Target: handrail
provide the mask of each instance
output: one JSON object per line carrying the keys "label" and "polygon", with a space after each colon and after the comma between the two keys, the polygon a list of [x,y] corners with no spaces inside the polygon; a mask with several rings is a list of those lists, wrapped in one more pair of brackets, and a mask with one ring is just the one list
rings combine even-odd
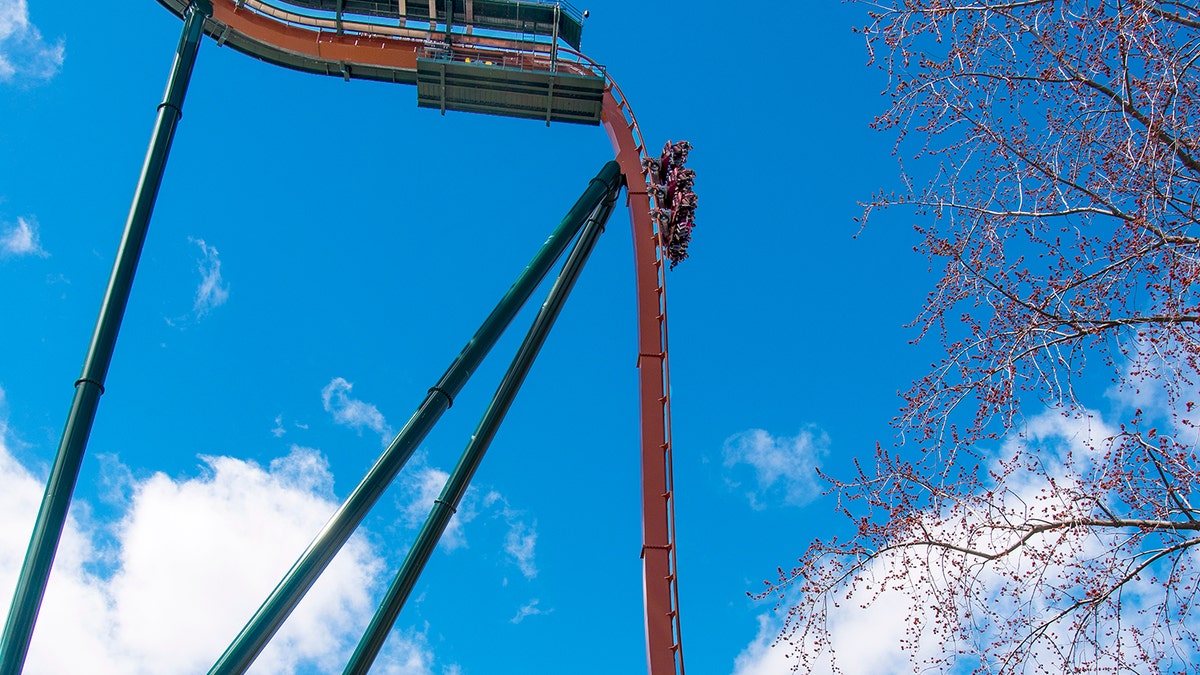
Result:
{"label": "handrail", "polygon": [[[416,39],[425,39],[433,35],[444,36],[446,31],[435,29],[435,22],[428,23],[425,28],[411,28],[404,24],[386,23],[373,16],[356,14],[354,20],[340,19],[330,13],[312,10],[306,13],[302,8],[292,5],[286,9],[266,0],[238,0],[237,9],[249,9],[261,15],[268,16],[288,25],[299,27],[333,31],[339,34],[354,34],[368,36],[383,36]],[[525,51],[549,54],[554,50],[550,39],[538,39],[535,34],[532,39],[514,40],[493,34],[500,32],[491,29],[470,27],[482,34],[467,31],[468,26],[454,26],[461,30],[452,34],[456,39],[471,42],[478,39],[484,44],[499,42],[509,42],[521,44]]]}
{"label": "handrail", "polygon": [[[426,40],[432,35],[444,35],[443,31],[434,30],[431,26],[425,29],[413,28],[370,21],[363,15],[354,15],[360,20],[350,21],[326,17],[319,14],[303,14],[283,9],[263,0],[239,0],[238,9],[249,9],[259,14],[270,17],[292,26],[368,36],[384,36]],[[549,52],[549,43],[532,40],[519,42],[535,47],[541,47],[540,51]],[[475,37],[464,33],[454,35],[458,37],[468,38]]]}
{"label": "handrail", "polygon": [[259,16],[266,17],[283,25],[309,31],[318,42],[330,35],[400,40],[415,50],[433,50],[435,45],[446,48],[452,61],[465,62],[475,59],[482,59],[481,54],[496,54],[496,60],[502,60],[504,66],[530,71],[547,72],[561,71],[567,65],[566,71],[571,74],[607,77],[606,68],[572,48],[535,40],[517,40],[491,35],[484,31],[480,34],[460,33],[455,35],[456,42],[451,46],[442,41],[443,31],[390,25],[368,21],[351,21],[288,11],[264,0],[237,0],[233,13],[246,11]]}

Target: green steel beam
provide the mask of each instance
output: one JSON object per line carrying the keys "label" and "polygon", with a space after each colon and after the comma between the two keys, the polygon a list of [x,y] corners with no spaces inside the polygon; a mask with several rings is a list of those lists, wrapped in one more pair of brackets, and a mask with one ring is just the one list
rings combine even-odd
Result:
{"label": "green steel beam", "polygon": [[608,162],[590,183],[582,195],[435,386],[431,388],[421,405],[351,494],[333,516],[210,670],[209,675],[227,675],[244,673],[384,492],[496,342],[578,232],[594,208],[621,183],[622,177],[617,162]]}
{"label": "green steel beam", "polygon": [[575,284],[603,229],[619,191],[619,185],[593,211],[582,233],[500,384],[485,414],[440,494],[345,670],[343,675],[366,675],[383,645],[393,625],[467,489],[471,480],[547,337],[569,294]]}
{"label": "green steel beam", "polygon": [[211,0],[193,0],[185,14],[185,21],[162,103],[158,107],[157,119],[106,292],[80,378],[75,382],[75,394],[13,597],[0,645],[0,674],[17,675],[22,669],[62,532],[126,306],[144,241],[202,36],[203,20],[212,14]]}

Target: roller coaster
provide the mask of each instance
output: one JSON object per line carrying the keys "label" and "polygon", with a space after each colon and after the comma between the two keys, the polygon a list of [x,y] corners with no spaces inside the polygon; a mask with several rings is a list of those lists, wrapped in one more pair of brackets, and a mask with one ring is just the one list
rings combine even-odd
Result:
{"label": "roller coaster", "polygon": [[648,674],[683,674],[675,533],[665,272],[687,257],[695,211],[694,174],[686,165],[690,144],[668,141],[659,153],[648,150],[629,102],[603,66],[579,51],[586,14],[564,2],[529,0],[157,0],[183,21],[183,30],[125,230],[8,615],[0,648],[0,675],[21,673],[78,475],[189,80],[204,36],[262,61],[300,71],[337,77],[416,85],[418,107],[567,123],[604,126],[616,156],[604,166],[428,395],[412,417],[210,670],[210,675],[245,672],[392,481],[521,308],[569,247],[567,258],[471,440],[414,542],[344,672],[368,672],[526,375],[624,187],[630,215],[635,271],[640,426],[643,581]]}

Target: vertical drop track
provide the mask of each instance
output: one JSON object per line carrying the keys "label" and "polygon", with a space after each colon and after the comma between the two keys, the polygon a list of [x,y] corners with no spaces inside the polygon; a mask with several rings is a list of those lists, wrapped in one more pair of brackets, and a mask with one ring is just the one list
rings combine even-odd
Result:
{"label": "vertical drop track", "polygon": [[610,79],[603,101],[602,122],[614,147],[617,162],[626,178],[633,241],[637,306],[639,394],[640,402],[643,534],[642,555],[648,665],[650,675],[684,674],[679,615],[670,402],[670,390],[665,258],[661,237],[651,213],[651,202],[642,160],[648,155],[639,125],[619,87]]}

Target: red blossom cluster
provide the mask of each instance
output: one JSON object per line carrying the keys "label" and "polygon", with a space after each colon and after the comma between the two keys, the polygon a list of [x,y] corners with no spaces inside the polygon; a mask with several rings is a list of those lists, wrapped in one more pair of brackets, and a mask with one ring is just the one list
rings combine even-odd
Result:
{"label": "red blossom cluster", "polygon": [[642,162],[650,183],[648,190],[656,205],[650,212],[658,225],[662,246],[672,269],[681,261],[687,258],[697,200],[697,196],[693,190],[695,171],[683,168],[692,146],[686,141],[673,142],[667,141],[659,158],[647,158]]}

